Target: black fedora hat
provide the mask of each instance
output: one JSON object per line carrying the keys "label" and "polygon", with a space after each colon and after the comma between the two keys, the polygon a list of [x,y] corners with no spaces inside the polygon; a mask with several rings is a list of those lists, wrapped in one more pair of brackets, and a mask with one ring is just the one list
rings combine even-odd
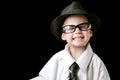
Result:
{"label": "black fedora hat", "polygon": [[89,22],[90,22],[92,26],[92,30],[94,34],[98,29],[100,27],[101,21],[99,17],[95,15],[93,15],[89,13],[88,13],[84,10],[82,6],[78,1],[75,1],[73,2],[69,5],[63,9],[59,16],[56,17],[51,23],[51,28],[50,26],[52,34],[56,37],[55,38],[59,40],[59,41],[63,41],[61,39],[61,29],[64,21],[66,17],[70,16],[71,15],[83,15],[87,17]]}

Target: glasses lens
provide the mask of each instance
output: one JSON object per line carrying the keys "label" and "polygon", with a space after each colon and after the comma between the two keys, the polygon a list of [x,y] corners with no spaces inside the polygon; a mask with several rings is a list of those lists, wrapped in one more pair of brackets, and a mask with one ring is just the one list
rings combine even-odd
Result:
{"label": "glasses lens", "polygon": [[80,27],[78,28],[82,31],[87,31],[88,30],[90,26],[89,25],[91,24],[87,23],[81,23],[83,24],[79,24],[79,25],[75,27]]}
{"label": "glasses lens", "polygon": [[80,30],[81,31],[88,31],[86,30],[91,29],[91,27],[89,23],[83,23],[76,26],[74,25],[69,25],[63,26],[63,32],[66,33],[72,33],[76,30],[77,26]]}
{"label": "glasses lens", "polygon": [[75,28],[75,26],[73,25],[67,25],[63,27],[63,32],[68,33],[74,32]]}

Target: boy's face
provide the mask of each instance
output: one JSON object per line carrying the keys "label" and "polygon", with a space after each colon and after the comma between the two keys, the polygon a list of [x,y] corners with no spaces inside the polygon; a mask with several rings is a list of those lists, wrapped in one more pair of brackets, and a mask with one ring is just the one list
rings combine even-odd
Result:
{"label": "boy's face", "polygon": [[[89,28],[90,25],[87,25],[88,21],[86,17],[85,16],[75,15],[71,15],[73,16],[69,16],[68,19],[67,17],[63,24],[64,28],[65,27],[62,34],[61,38],[64,40],[66,40],[66,42],[70,45],[78,47],[82,46],[80,47],[82,47],[86,46],[90,39],[91,36],[92,38],[93,33],[92,32]],[[83,29],[82,27],[81,30],[77,27],[75,28],[73,27],[79,25],[80,23],[81,27],[83,26]],[[67,26],[66,28],[66,25],[74,25],[72,26]]]}

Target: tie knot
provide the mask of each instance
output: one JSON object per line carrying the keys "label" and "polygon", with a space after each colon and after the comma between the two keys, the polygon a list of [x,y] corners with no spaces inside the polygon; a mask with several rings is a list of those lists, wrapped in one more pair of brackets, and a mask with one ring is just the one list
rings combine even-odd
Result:
{"label": "tie knot", "polygon": [[69,67],[71,68],[69,68],[72,73],[77,73],[77,72],[79,68],[78,64],[75,62]]}

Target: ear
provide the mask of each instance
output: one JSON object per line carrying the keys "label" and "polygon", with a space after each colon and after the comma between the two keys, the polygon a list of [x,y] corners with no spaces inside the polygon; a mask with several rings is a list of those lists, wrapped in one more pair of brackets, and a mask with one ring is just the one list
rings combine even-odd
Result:
{"label": "ear", "polygon": [[93,35],[93,32],[90,30],[90,37],[94,36]]}
{"label": "ear", "polygon": [[61,38],[62,40],[66,40],[66,37],[65,33],[62,33]]}

